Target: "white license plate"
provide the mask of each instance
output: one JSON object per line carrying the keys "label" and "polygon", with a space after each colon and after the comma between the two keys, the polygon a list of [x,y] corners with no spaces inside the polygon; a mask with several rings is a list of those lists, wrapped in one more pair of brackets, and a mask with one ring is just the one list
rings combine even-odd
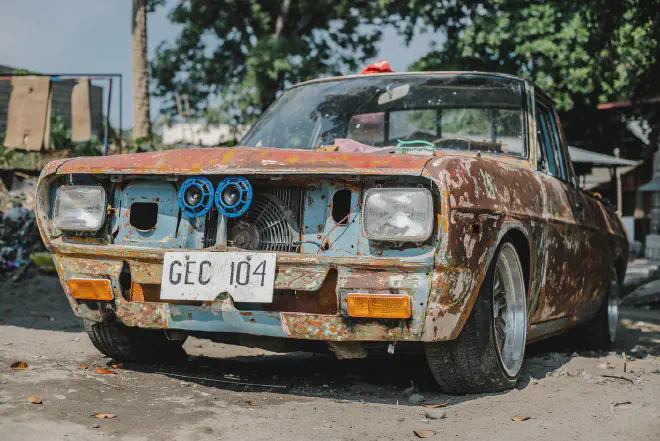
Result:
{"label": "white license plate", "polygon": [[276,255],[271,253],[223,252],[169,252],[165,254],[160,298],[166,300],[184,300],[213,301],[219,294],[227,292],[235,302],[272,303],[276,266]]}

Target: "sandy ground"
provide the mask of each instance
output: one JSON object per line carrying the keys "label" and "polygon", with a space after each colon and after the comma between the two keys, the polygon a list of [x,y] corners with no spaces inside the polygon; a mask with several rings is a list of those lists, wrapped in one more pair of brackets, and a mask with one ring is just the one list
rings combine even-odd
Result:
{"label": "sandy ground", "polygon": [[[261,440],[414,440],[414,430],[433,430],[432,439],[499,440],[612,440],[660,440],[660,310],[626,309],[615,353],[561,353],[557,341],[529,347],[519,387],[506,393],[452,397],[442,394],[435,385],[421,356],[395,356],[371,357],[365,360],[339,361],[331,355],[291,354],[283,355],[189,339],[186,344],[191,360],[183,366],[125,365],[114,369],[118,375],[99,375],[94,369],[113,363],[95,350],[69,308],[56,277],[32,276],[19,284],[0,283],[0,440]],[[423,406],[411,405],[404,390],[413,383],[427,403],[446,403],[443,419],[429,419]],[[10,363],[24,361],[31,367],[24,371],[8,370]],[[96,412],[115,414],[114,419],[99,419],[89,416]],[[39,395],[43,404],[28,403],[30,395]],[[531,417],[525,421],[511,421],[517,415]],[[623,352],[633,356],[624,366]],[[246,382],[254,385],[236,385],[228,382]]]}

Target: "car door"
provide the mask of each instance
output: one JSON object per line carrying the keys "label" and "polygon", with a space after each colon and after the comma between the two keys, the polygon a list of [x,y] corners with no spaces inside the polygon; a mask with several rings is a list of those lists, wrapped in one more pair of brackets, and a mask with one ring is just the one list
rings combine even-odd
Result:
{"label": "car door", "polygon": [[558,115],[553,108],[552,123],[553,135],[557,138],[557,142],[567,159],[567,180],[568,190],[573,202],[578,237],[574,239],[580,247],[579,255],[580,267],[579,273],[572,274],[571,290],[573,297],[573,302],[578,304],[574,315],[588,314],[599,307],[601,298],[606,292],[609,272],[613,263],[611,258],[610,241],[607,232],[610,228],[603,212],[603,205],[580,187],[570,159],[570,154],[566,140]]}
{"label": "car door", "polygon": [[587,267],[584,257],[587,241],[583,232],[584,202],[581,193],[575,188],[575,178],[560,135],[557,119],[551,102],[543,96],[536,94],[535,101],[536,136],[538,164],[537,168],[544,192],[544,200],[543,215],[545,228],[538,245],[542,247],[543,258],[539,264],[544,265],[537,306],[532,313],[532,322],[540,322],[573,315],[581,310],[581,298],[585,292],[584,285],[587,281],[585,275]]}

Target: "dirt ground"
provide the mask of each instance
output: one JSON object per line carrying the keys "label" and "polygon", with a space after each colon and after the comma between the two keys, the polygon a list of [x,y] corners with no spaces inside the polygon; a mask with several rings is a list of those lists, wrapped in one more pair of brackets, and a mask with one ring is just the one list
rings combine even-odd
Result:
{"label": "dirt ground", "polygon": [[[79,320],[74,317],[55,277],[32,275],[20,283],[0,282],[0,440],[252,440],[416,440],[415,431],[428,430],[433,439],[484,440],[532,440],[541,439],[574,440],[660,440],[660,310],[629,309],[624,311],[615,353],[560,353],[556,341],[530,346],[518,388],[505,393],[452,397],[439,392],[421,356],[385,356],[340,362],[334,356],[299,353],[283,355],[189,339],[185,346],[191,357],[187,364],[175,367],[125,364],[113,369],[118,375],[99,375],[94,368],[106,368],[113,363],[99,354],[88,340]],[[444,408],[433,409],[435,419],[429,418],[425,407],[409,404],[408,390],[412,383],[427,403],[447,403]],[[30,366],[28,370],[9,370],[10,364],[22,360]],[[115,419],[100,419],[89,416],[96,412],[115,414]],[[42,405],[27,402],[31,395],[40,396]],[[527,421],[512,421],[513,416],[529,416]],[[623,351],[628,357],[625,373]]]}

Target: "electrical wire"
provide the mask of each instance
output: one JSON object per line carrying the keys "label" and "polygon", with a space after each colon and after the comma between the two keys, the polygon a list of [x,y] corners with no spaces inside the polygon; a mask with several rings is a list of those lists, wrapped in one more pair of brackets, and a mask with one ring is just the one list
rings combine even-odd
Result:
{"label": "electrical wire", "polygon": [[338,242],[341,237],[345,234],[348,229],[348,225],[355,222],[357,218],[357,212],[355,216],[352,220],[350,220],[347,226],[337,238],[330,244],[329,243],[328,249],[332,248],[333,245],[337,242]]}
{"label": "electrical wire", "polygon": [[306,243],[314,244],[315,245],[320,249],[322,249],[322,245],[317,242],[308,240],[306,241],[302,241],[294,242],[296,245],[296,252],[298,252],[298,248],[302,245]]}
{"label": "electrical wire", "polygon": [[[360,203],[358,202],[354,208],[343,218],[338,222],[336,222],[335,226],[328,232],[322,240],[321,242],[322,246],[317,250],[317,254],[320,254],[321,250],[323,250],[323,245],[326,241],[330,234],[339,226],[345,221],[350,218],[351,215],[360,207]],[[349,222],[345,225],[347,226],[351,223]],[[334,244],[338,238],[332,243]],[[330,247],[330,245],[328,245],[328,250]]]}

